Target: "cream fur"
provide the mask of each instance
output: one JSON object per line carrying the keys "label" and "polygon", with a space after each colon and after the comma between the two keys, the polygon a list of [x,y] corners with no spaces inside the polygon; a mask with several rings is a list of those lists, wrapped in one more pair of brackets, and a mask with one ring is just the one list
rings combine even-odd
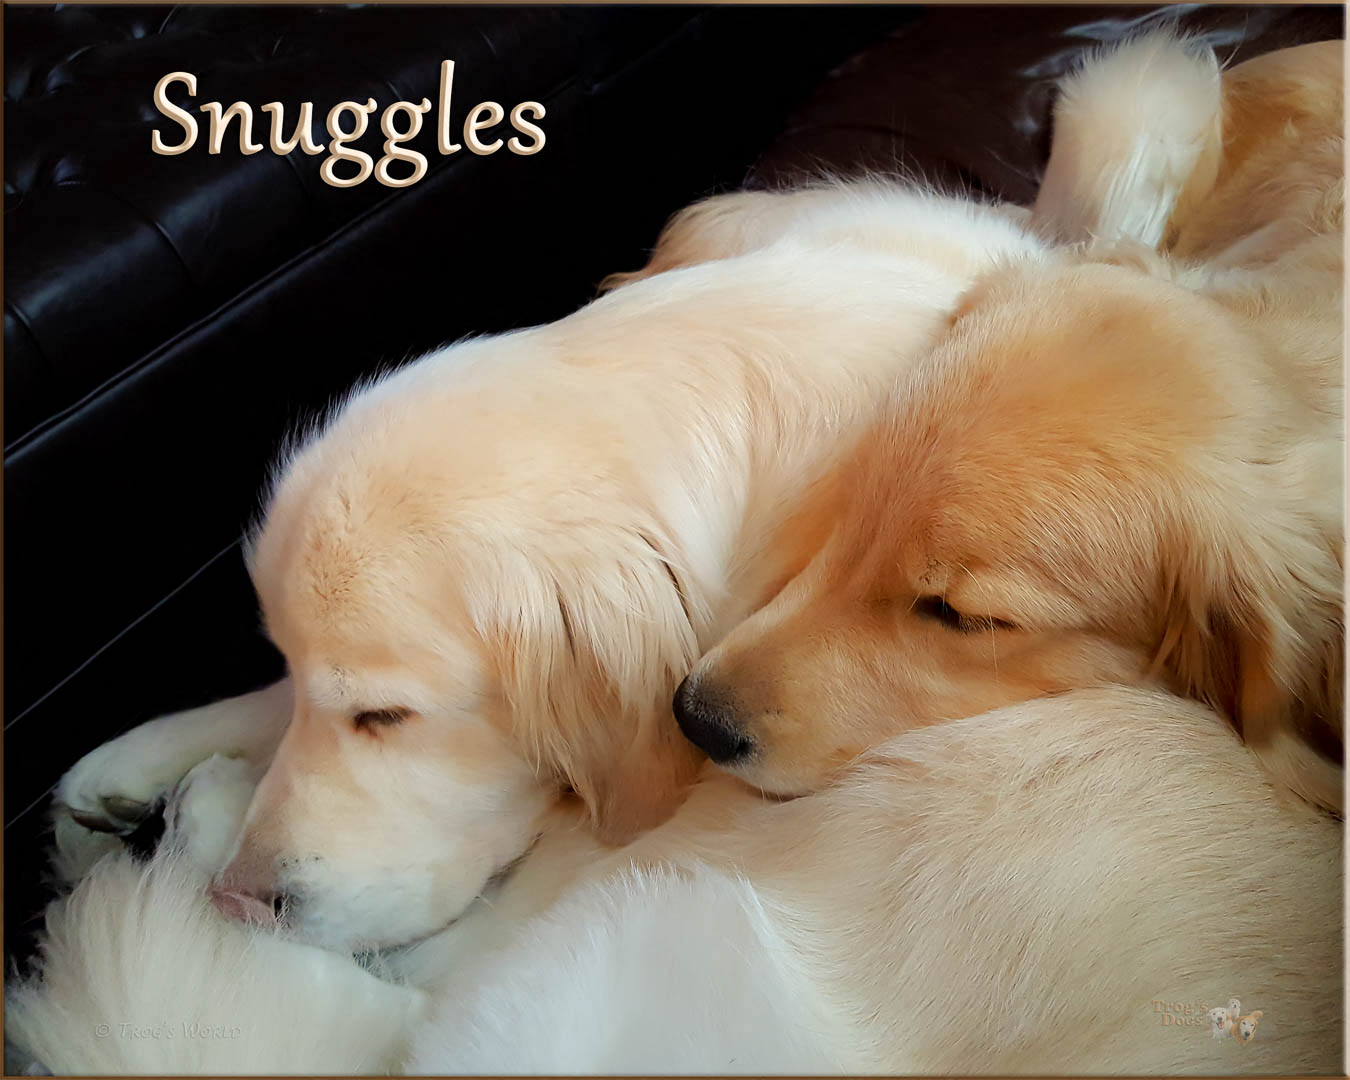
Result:
{"label": "cream fur", "polygon": [[1063,83],[1055,106],[1052,154],[1033,210],[1037,227],[1057,241],[1128,240],[1156,248],[1163,240],[1167,223],[1187,187],[1203,175],[1212,183],[1222,145],[1221,85],[1219,65],[1209,49],[1187,39],[1162,33],[1143,39],[1133,47],[1092,55]]}
{"label": "cream fur", "polygon": [[[907,733],[866,754],[842,781],[820,793],[777,805],[714,773],[672,819],[625,849],[605,852],[582,828],[553,828],[519,871],[446,933],[387,961],[386,977],[411,981],[409,989],[386,988],[344,961],[211,918],[195,871],[105,862],[49,920],[52,946],[46,985],[9,989],[8,1034],[59,1071],[247,1071],[251,1068],[362,1071],[392,1060],[403,1072],[734,1072],[1326,1074],[1340,1067],[1340,826],[1310,808],[1281,800],[1225,723],[1202,707],[1160,693],[1087,691]],[[181,971],[194,972],[191,1003],[219,1002],[211,1016],[256,1034],[255,1040],[199,1045],[64,1038],[70,1016],[93,1025],[108,1017],[176,1019],[203,1006],[185,1006]],[[1259,1035],[1245,1045],[1211,1039],[1202,1007],[1237,988],[1265,1014]],[[1164,1027],[1158,1002],[1195,1004],[1196,1025]],[[425,1021],[416,1022],[423,992],[432,1004]],[[292,1030],[314,1038],[294,1047]],[[403,1027],[390,1007],[412,1016]]]}
{"label": "cream fur", "polygon": [[5,1004],[5,1037],[57,1073],[102,1075],[381,1072],[396,1064],[388,1048],[399,1048],[421,1015],[422,995],[366,974],[347,958],[299,945],[221,919],[205,897],[208,874],[167,850],[152,863],[142,868],[125,854],[104,858],[67,897],[48,910],[40,981],[9,984]]}
{"label": "cream fur", "polygon": [[[621,840],[669,816],[692,779],[698,758],[669,721],[670,694],[698,656],[804,566],[830,517],[808,513],[818,480],[864,428],[889,381],[937,338],[958,295],[996,261],[1041,253],[1022,216],[894,186],[867,184],[779,195],[787,234],[742,254],[633,281],[558,324],[457,345],[357,391],[325,427],[288,456],[249,556],[268,627],[290,662],[293,683],[259,699],[257,746],[275,743],[281,712],[260,706],[291,697],[290,723],[256,795],[226,887],[239,894],[279,887],[296,897],[290,921],[311,940],[337,947],[387,945],[433,932],[458,915],[490,876],[524,852],[562,788],[578,792],[601,836]],[[162,742],[149,730],[113,743],[80,764],[59,790],[63,804],[94,815],[124,762],[150,751],[167,759],[151,776],[180,775],[202,752],[195,734]],[[399,726],[357,731],[355,714],[397,705],[414,714]],[[177,732],[217,725],[214,712],[156,722]],[[230,721],[248,727],[252,699],[239,700]],[[404,898],[396,926],[386,910],[391,890]]]}
{"label": "cream fur", "polygon": [[[890,409],[839,470],[845,518],[809,568],[704,656],[683,699],[726,703],[720,729],[752,751],[734,765],[743,778],[782,795],[812,790],[858,753],[897,728],[970,715],[1026,698],[1102,684],[1160,685],[1209,703],[1229,717],[1279,785],[1339,815],[1343,806],[1344,474],[1341,43],[1329,42],[1264,56],[1229,72],[1223,83],[1223,149],[1217,170],[1194,182],[1170,215],[1165,253],[1102,243],[996,268],[964,298],[946,338],[899,379]],[[1158,51],[1145,42],[1145,68]]]}
{"label": "cream fur", "polygon": [[[676,221],[645,275],[554,326],[458,345],[363,390],[287,462],[250,558],[269,627],[291,663],[293,684],[227,706],[254,748],[280,743],[250,806],[224,882],[232,889],[295,892],[291,928],[336,950],[431,938],[384,961],[410,1011],[428,994],[438,1010],[405,1046],[397,1021],[377,1033],[343,1015],[334,1034],[327,994],[287,998],[315,1015],[287,1018],[319,1044],[303,1068],[527,1069],[560,1060],[580,1070],[767,1071],[797,1053],[820,1068],[854,1071],[1320,1072],[1340,1064],[1340,827],[1307,807],[1280,799],[1221,720],[1195,703],[1144,691],[1078,692],[868,743],[875,749],[826,790],[777,806],[723,776],[706,776],[677,811],[696,764],[671,736],[663,705],[688,664],[804,567],[835,520],[829,475],[885,388],[927,351],[974,280],[1002,262],[1048,259],[1015,214],[872,184],[832,192],[729,199]],[[276,1050],[257,986],[292,961],[275,952],[215,987],[218,950],[239,951],[200,902],[200,879],[152,870],[150,904],[125,861],[104,862],[76,895],[99,899],[55,911],[47,982],[10,987],[10,1036],[56,1070],[119,1071],[120,1044],[66,1046],[57,1035],[131,1000],[181,1002],[184,970],[209,994],[235,987],[238,1014],[266,1034],[257,1059],[171,1059],[167,1071],[244,1071]],[[105,747],[79,766],[60,797],[88,819],[124,790],[151,801],[212,749],[205,713],[195,716],[196,735]],[[1262,1033],[1245,1046],[1159,1026],[1152,1001],[1216,999],[1237,989],[1264,1011]],[[1252,844],[1215,844],[1196,822],[1235,826]],[[356,716],[397,707],[410,711],[399,723],[359,726]],[[248,773],[215,769],[200,782],[247,786]],[[367,1040],[363,1052],[325,1056],[352,1032]],[[94,971],[94,996],[55,972]],[[294,701],[284,737],[270,700]],[[364,988],[354,964],[331,985]],[[489,881],[529,848],[503,885]],[[602,844],[649,829],[627,848]],[[1154,222],[1152,209],[1119,220]]]}

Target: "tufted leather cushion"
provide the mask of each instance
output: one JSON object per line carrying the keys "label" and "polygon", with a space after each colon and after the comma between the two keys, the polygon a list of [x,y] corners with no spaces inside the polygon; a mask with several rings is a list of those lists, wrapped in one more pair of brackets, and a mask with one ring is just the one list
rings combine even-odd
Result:
{"label": "tufted leather cushion", "polygon": [[1054,86],[1090,50],[1160,26],[1173,25],[1210,43],[1224,63],[1235,63],[1277,48],[1344,36],[1344,8],[1340,5],[1252,6],[1182,4],[1163,6],[960,6],[930,8],[833,72],[757,162],[748,184],[769,187],[818,172],[899,171],[953,188],[1030,205],[1049,154]]}
{"label": "tufted leather cushion", "polygon": [[[324,144],[327,109],[342,99],[436,100],[441,59],[456,60],[455,119],[480,100],[557,102],[566,93],[584,100],[629,63],[690,22],[697,12],[669,9],[649,14],[558,8],[258,8],[177,6],[165,8],[7,9],[6,122],[6,443],[13,448],[107,381],[250,286],[398,196],[372,179],[355,189],[339,190],[319,180],[319,157],[241,154],[232,134],[219,157],[206,154],[205,116],[196,148],[178,157],[151,157],[148,148],[152,127],[176,140],[178,128],[152,108],[151,89],[166,72],[183,69],[199,76],[195,102],[178,83],[170,98],[193,111],[205,100],[249,101],[261,126],[260,104],[277,99],[287,104],[291,126],[299,100],[314,101],[313,137]],[[432,173],[482,168],[467,150],[446,158],[434,153],[434,110],[412,146],[428,154]],[[553,157],[568,153],[566,117],[551,118],[542,125],[556,134],[548,155],[509,162],[513,172],[548,172]],[[359,146],[379,157],[378,116]]]}

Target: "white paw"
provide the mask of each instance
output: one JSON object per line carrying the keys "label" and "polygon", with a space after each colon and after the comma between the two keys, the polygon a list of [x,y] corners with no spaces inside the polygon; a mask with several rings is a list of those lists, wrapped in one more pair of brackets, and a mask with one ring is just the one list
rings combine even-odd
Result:
{"label": "white paw", "polygon": [[194,767],[218,754],[264,763],[270,760],[291,716],[292,689],[288,679],[263,689],[150,721],[101,746],[79,760],[60,781],[55,796],[58,814],[64,812],[79,826],[97,832],[126,835],[163,805],[172,791]]}
{"label": "white paw", "polygon": [[197,763],[196,759],[185,759],[171,729],[166,726],[163,718],[144,724],[97,748],[78,761],[61,779],[55,794],[58,815],[63,809],[78,825],[95,832],[127,835],[159,807],[184,774]]}
{"label": "white paw", "polygon": [[165,833],[162,843],[181,849],[194,865],[211,874],[224,866],[233,849],[235,840],[263,769],[244,759],[216,754],[197,765],[183,778],[169,797],[165,811]]}

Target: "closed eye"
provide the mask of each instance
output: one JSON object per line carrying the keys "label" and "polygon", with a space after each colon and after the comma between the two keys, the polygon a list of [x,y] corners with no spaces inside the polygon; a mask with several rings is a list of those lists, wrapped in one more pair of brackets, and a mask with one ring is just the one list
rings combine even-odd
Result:
{"label": "closed eye", "polygon": [[1011,630],[1017,627],[1008,621],[987,616],[974,616],[963,613],[955,609],[941,596],[921,596],[915,602],[911,610],[919,616],[939,623],[949,629],[963,633],[969,633],[997,628]]}
{"label": "closed eye", "polygon": [[363,710],[356,713],[353,718],[354,725],[357,730],[371,730],[375,728],[393,726],[399,724],[411,714],[411,710],[404,707],[392,707],[373,710]]}

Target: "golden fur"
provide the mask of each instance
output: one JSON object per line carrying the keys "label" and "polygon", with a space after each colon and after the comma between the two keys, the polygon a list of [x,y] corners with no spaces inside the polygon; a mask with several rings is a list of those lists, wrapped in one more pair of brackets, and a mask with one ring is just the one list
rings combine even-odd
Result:
{"label": "golden fur", "polygon": [[901,381],[889,416],[842,467],[848,513],[822,555],[773,604],[737,629],[699,667],[693,683],[755,747],[737,771],[775,792],[811,791],[857,754],[892,732],[1080,686],[1158,684],[1207,702],[1228,716],[1279,782],[1329,810],[1341,811],[1343,594],[1340,42],[1261,57],[1225,75],[1223,152],[1211,187],[1188,186],[1167,230],[1174,256],[1103,245],[993,272],[962,302],[945,341]]}
{"label": "golden fur", "polygon": [[[1328,1072],[1340,1063],[1340,828],[1325,814],[1276,792],[1222,719],[1186,694],[1223,708],[1281,780],[1327,803],[1336,769],[1304,741],[1339,731],[1333,659],[1340,648],[1340,432],[1338,224],[1223,265],[1246,232],[1195,264],[1127,246],[1057,255],[1024,233],[1024,215],[867,184],[777,196],[733,195],[677,217],[647,271],[561,324],[452,348],[356,394],[329,426],[288,459],[249,557],[269,629],[291,663],[292,683],[267,691],[265,734],[249,733],[257,696],[146,725],[76,766],[60,797],[81,812],[201,758],[200,728],[225,729],[268,765],[215,896],[224,911],[268,920],[278,891],[289,928],[337,950],[399,944],[399,973],[440,1006],[409,1048],[389,1023],[373,1067],[426,1072],[653,1069],[653,1059],[605,1056],[608,1032],[671,1035],[691,1072],[724,1069],[698,1051],[724,1035],[747,1070],[806,1039],[822,1069],[849,1072]],[[99,951],[110,936],[168,932],[132,903],[122,924],[48,956],[77,1009],[28,985],[12,998],[13,1029],[59,1068],[75,1016],[135,997],[139,954]],[[694,675],[756,743],[740,775],[797,798],[778,802],[706,767],[685,799],[698,759],[676,736],[666,705],[679,676],[716,641]],[[1138,215],[1101,212],[1064,213],[1065,223],[1156,221],[1180,245],[1204,200],[1187,188],[1210,160],[1202,76],[1185,138]],[[1213,1057],[1216,1039],[1159,1028],[1154,1002],[1216,1000],[1246,982],[1272,1018],[1236,1064]],[[677,920],[650,951],[619,952],[626,978],[587,981],[576,973],[648,904]],[[173,965],[206,980],[227,933],[188,887],[186,928],[153,975]],[[811,1022],[740,1027],[742,1001],[716,998],[748,969]],[[110,908],[96,878],[55,923],[58,932]],[[1055,167],[1067,200],[1096,159],[1090,139]],[[662,977],[688,941],[708,963],[671,986]],[[116,1072],[118,1040],[84,1041],[80,1060]],[[659,875],[692,885],[723,883],[682,909]],[[261,975],[239,1008],[272,1009]],[[592,1037],[600,1049],[564,1060],[558,1047]],[[868,433],[875,401],[890,387],[889,418]],[[1041,201],[1037,225],[1055,235],[1054,200]],[[1111,188],[1105,211],[1133,197]]]}
{"label": "golden fur", "polygon": [[1238,1017],[1233,1023],[1232,1037],[1243,1046],[1249,1044],[1254,1037],[1256,1028],[1259,1021],[1264,1014],[1262,1010],[1256,1010],[1249,1015]]}
{"label": "golden fur", "polygon": [[[829,529],[817,503],[832,467],[870,420],[886,386],[938,337],[960,292],[1000,258],[1035,256],[1044,246],[1027,231],[1027,215],[872,181],[781,194],[725,196],[721,212],[682,214],[664,234],[653,264],[667,266],[663,251],[703,250],[743,215],[763,228],[720,260],[638,276],[560,323],[457,345],[357,391],[320,433],[287,457],[247,556],[269,634],[287,658],[294,690],[292,717],[251,806],[238,851],[219,888],[223,907],[264,917],[258,897],[285,907],[289,924],[326,943],[391,944],[436,930],[457,915],[490,877],[526,850],[557,800],[577,797],[598,836],[621,842],[664,820],[684,799],[701,757],[669,720],[672,691],[705,650],[803,568]],[[408,922],[390,924],[377,890],[418,897],[402,906]]]}

